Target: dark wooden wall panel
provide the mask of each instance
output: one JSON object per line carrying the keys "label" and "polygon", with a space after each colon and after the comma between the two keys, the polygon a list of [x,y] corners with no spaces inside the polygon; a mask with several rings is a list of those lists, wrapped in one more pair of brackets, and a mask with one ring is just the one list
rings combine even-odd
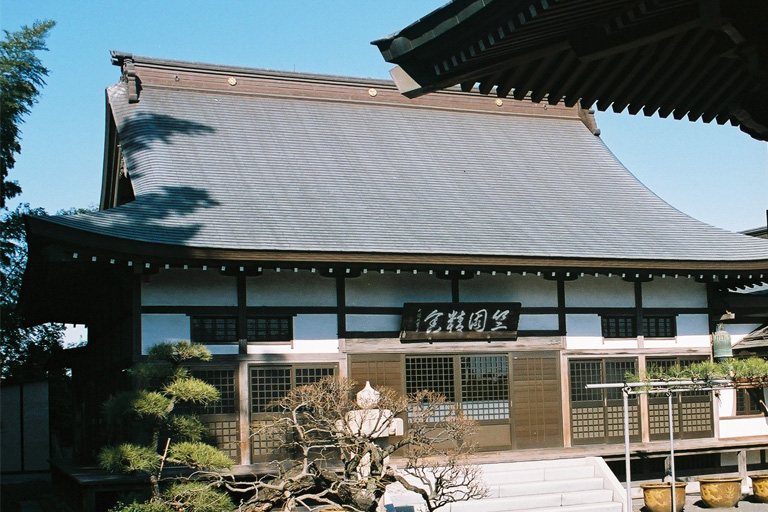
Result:
{"label": "dark wooden wall panel", "polygon": [[512,416],[515,447],[519,449],[525,449],[563,446],[563,441],[560,375],[558,359],[553,355],[547,356],[524,358],[517,357],[512,359]]}

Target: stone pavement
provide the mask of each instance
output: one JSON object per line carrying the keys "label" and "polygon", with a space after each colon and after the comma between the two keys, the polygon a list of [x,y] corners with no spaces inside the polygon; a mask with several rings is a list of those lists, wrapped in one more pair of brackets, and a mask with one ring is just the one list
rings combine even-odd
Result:
{"label": "stone pavement", "polygon": [[[715,511],[720,512],[768,512],[768,503],[761,503],[754,501],[753,497],[748,495],[742,494],[742,499],[738,502],[736,507],[723,509],[709,509],[701,500],[700,496],[697,492],[696,494],[687,494],[683,512],[711,512]],[[646,512],[642,498],[633,498],[633,512]]]}

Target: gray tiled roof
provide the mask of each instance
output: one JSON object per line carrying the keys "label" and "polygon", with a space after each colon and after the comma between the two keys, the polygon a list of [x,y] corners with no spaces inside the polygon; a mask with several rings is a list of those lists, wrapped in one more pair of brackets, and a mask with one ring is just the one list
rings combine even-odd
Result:
{"label": "gray tiled roof", "polygon": [[754,330],[733,346],[733,350],[743,350],[759,348],[766,348],[768,345],[768,323]]}
{"label": "gray tiled roof", "polygon": [[145,86],[138,103],[129,103],[124,83],[108,88],[109,102],[115,116],[136,201],[91,215],[61,217],[53,221],[88,231],[133,240],[194,247],[250,250],[307,251],[711,261],[768,260],[768,242],[708,226],[679,212],[646,189],[578,119],[531,117],[283,97],[277,98]]}

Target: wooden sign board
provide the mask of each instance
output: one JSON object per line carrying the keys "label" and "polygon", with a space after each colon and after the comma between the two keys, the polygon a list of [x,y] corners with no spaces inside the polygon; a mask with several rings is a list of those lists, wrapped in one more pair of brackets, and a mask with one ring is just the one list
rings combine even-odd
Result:
{"label": "wooden sign board", "polygon": [[479,341],[504,340],[516,340],[520,313],[521,303],[408,303],[404,304],[400,338],[402,342],[454,340]]}

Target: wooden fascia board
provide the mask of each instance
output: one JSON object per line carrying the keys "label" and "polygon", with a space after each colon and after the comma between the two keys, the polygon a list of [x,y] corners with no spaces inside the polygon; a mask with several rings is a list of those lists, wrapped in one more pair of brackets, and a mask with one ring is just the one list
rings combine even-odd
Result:
{"label": "wooden fascia board", "polygon": [[100,209],[105,210],[115,206],[117,199],[118,187],[119,179],[120,159],[119,138],[115,119],[112,111],[112,107],[107,94],[105,92],[105,127],[104,150],[102,174],[102,182],[100,204]]}
{"label": "wooden fascia board", "polygon": [[651,260],[548,257],[495,255],[457,255],[451,254],[294,251],[221,249],[160,244],[96,234],[30,217],[28,223],[30,234],[45,237],[49,242],[67,250],[98,253],[104,257],[119,259],[133,259],[160,264],[178,264],[196,261],[212,264],[235,263],[277,263],[337,265],[378,265],[438,267],[471,267],[506,268],[560,271],[595,271],[637,273],[679,272],[702,273],[747,272],[768,274],[768,259],[732,261],[694,260]]}

